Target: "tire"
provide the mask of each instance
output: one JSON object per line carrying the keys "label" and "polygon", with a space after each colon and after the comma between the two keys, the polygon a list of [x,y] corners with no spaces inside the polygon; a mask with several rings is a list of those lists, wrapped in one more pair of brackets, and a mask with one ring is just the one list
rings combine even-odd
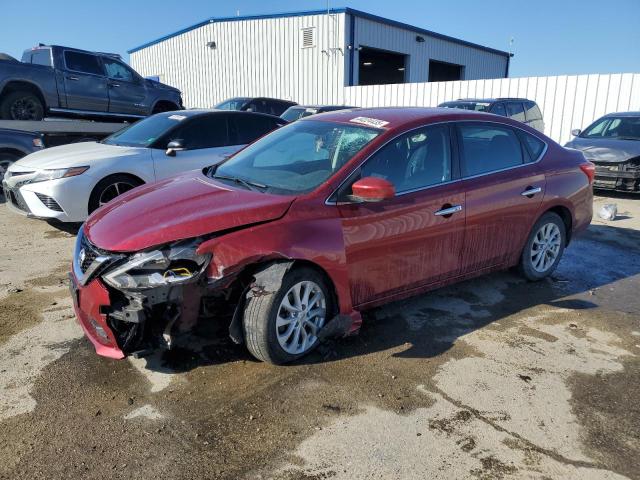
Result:
{"label": "tire", "polygon": [[553,273],[557,267],[560,261],[566,245],[566,227],[562,219],[556,214],[552,212],[546,212],[534,225],[528,238],[522,253],[519,265],[519,271],[528,281],[538,281],[547,277]]}
{"label": "tire", "polygon": [[88,207],[88,213],[90,214],[104,204],[107,203],[123,193],[136,187],[143,183],[138,179],[130,175],[124,174],[115,174],[104,178],[95,186],[90,196]]}
{"label": "tire", "polygon": [[38,96],[28,91],[15,91],[6,95],[0,103],[0,118],[10,120],[31,120],[38,121],[43,120],[45,111],[44,105]]}
{"label": "tire", "polygon": [[[291,362],[308,354],[318,346],[319,341],[316,335],[308,335],[313,331],[310,327],[309,322],[316,324],[316,333],[326,323],[334,309],[333,300],[326,281],[322,275],[312,268],[301,267],[287,271],[279,285],[262,285],[265,291],[275,291],[275,294],[248,296],[245,304],[243,322],[245,342],[249,351],[256,359],[274,364],[283,364]],[[307,323],[301,323],[292,316],[288,325],[277,326],[279,314],[290,314],[289,310],[282,306],[285,295],[291,300],[290,291],[301,284],[307,285],[311,290],[311,294],[316,296],[311,283],[321,292],[324,305],[324,315],[321,321],[319,317],[306,317]],[[299,339],[298,345],[302,346],[304,338],[310,338],[309,343],[305,349],[295,352],[291,346],[289,352],[284,348],[279,339],[284,337],[288,328],[297,322],[302,326],[293,329],[289,337],[292,346],[297,334]],[[316,311],[323,302],[316,302],[314,308],[305,308],[304,311]],[[288,302],[293,305],[293,301]]]}
{"label": "tire", "polygon": [[4,179],[4,175],[9,166],[16,161],[23,157],[15,153],[9,152],[0,152],[0,185]]}

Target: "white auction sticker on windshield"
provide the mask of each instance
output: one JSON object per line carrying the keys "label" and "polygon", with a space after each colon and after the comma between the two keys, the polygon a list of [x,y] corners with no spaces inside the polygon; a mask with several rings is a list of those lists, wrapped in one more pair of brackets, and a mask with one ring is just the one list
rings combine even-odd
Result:
{"label": "white auction sticker on windshield", "polygon": [[373,118],[365,117],[357,117],[350,120],[352,122],[361,124],[377,128],[381,128],[389,124],[389,122]]}
{"label": "white auction sticker on windshield", "polygon": [[187,116],[174,114],[167,117],[170,119],[180,121],[184,120],[186,117]]}

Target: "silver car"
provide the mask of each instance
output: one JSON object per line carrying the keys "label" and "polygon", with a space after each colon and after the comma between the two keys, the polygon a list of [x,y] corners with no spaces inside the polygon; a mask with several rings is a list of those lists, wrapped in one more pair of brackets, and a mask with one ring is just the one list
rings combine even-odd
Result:
{"label": "silver car", "polygon": [[640,191],[640,112],[624,112],[605,115],[593,123],[583,131],[576,129],[571,132],[576,137],[564,146],[582,151],[586,158],[596,165],[594,188],[636,192]]}

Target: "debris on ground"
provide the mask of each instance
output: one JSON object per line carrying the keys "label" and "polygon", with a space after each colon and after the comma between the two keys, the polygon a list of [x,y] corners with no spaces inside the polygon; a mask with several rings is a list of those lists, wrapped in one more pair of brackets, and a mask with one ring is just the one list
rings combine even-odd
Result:
{"label": "debris on ground", "polygon": [[601,219],[609,221],[615,220],[617,213],[617,204],[604,204],[598,212],[598,215]]}

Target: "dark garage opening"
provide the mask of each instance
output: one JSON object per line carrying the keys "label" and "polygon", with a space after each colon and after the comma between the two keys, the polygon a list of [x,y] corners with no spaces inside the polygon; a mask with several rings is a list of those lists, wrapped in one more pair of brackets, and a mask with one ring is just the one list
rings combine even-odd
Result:
{"label": "dark garage opening", "polygon": [[361,47],[359,54],[359,85],[371,85],[384,84],[405,83],[406,55],[365,47]]}
{"label": "dark garage opening", "polygon": [[434,82],[451,81],[462,80],[464,66],[445,62],[430,60],[429,63],[429,75],[428,82]]}

